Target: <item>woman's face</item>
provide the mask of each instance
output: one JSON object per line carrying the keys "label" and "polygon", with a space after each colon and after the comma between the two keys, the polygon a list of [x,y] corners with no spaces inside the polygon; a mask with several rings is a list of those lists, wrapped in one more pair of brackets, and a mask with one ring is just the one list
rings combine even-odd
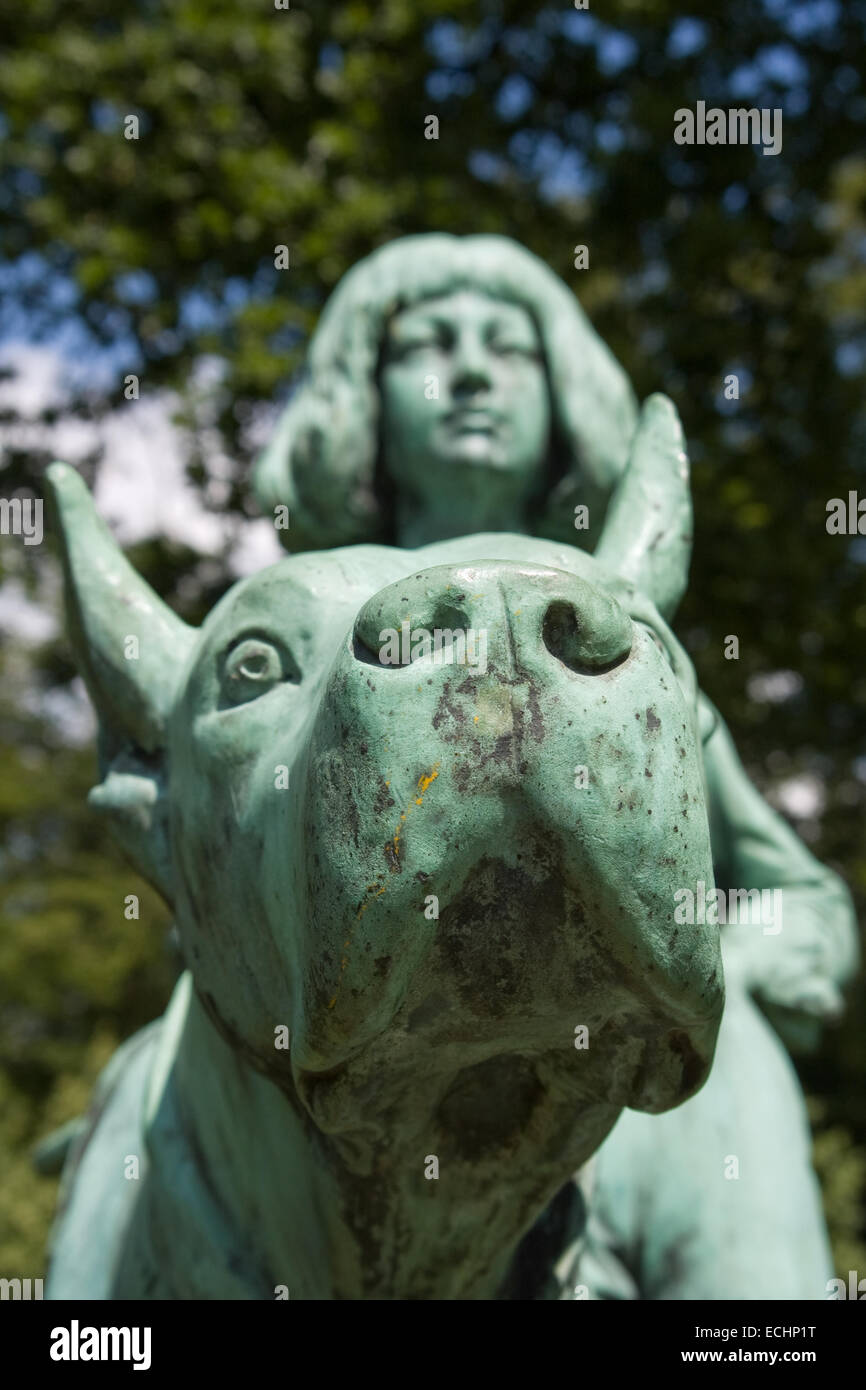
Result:
{"label": "woman's face", "polygon": [[406,490],[420,500],[469,497],[481,490],[498,490],[513,496],[529,496],[546,462],[550,430],[550,400],[540,341],[531,317],[522,307],[465,289],[439,298],[426,300],[395,315],[387,328],[380,382],[382,406],[381,428],[386,472],[399,491]]}

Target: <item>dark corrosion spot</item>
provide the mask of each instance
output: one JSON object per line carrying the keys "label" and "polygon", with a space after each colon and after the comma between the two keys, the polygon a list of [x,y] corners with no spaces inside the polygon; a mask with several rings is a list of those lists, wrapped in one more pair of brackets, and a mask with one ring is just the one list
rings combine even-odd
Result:
{"label": "dark corrosion spot", "polygon": [[[568,915],[561,875],[544,858],[546,850],[536,843],[525,845],[529,863],[517,866],[484,857],[476,866],[471,878],[454,898],[438,923],[437,944],[444,965],[464,1006],[478,1016],[501,1016],[526,996],[554,947],[559,932]],[[526,922],[532,922],[532,930],[527,933]]]}
{"label": "dark corrosion spot", "polygon": [[447,1146],[459,1160],[476,1161],[516,1140],[527,1125],[536,1106],[543,1094],[543,1089],[530,1063],[520,1056],[495,1057],[466,1069],[458,1075],[440,1104],[436,1119],[445,1131]]}
{"label": "dark corrosion spot", "polygon": [[654,710],[649,706],[646,711],[647,726],[650,731],[654,731],[661,727],[661,722],[656,715]]}
{"label": "dark corrosion spot", "polygon": [[377,814],[383,814],[385,810],[394,806],[395,802],[390,793],[390,789],[386,784],[385,779],[380,776],[378,782],[374,799],[374,809]]}

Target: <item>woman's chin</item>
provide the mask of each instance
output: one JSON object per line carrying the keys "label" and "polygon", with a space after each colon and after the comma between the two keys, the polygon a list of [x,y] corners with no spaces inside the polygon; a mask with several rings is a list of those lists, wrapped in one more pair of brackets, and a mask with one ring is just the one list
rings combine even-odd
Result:
{"label": "woman's chin", "polygon": [[503,447],[502,442],[491,435],[478,433],[474,435],[465,435],[452,442],[447,454],[440,459],[439,471],[449,470],[453,473],[465,469],[485,470],[493,473],[513,475],[525,472],[524,466],[514,460]]}

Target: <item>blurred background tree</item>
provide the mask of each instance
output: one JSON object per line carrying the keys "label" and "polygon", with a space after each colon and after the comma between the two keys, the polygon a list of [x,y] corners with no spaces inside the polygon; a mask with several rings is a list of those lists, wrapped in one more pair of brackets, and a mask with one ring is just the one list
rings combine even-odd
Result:
{"label": "blurred background tree", "polygon": [[[588,10],[507,0],[362,0],[280,10],[269,0],[32,1],[0,16],[0,287],[2,495],[34,490],[58,438],[79,442],[75,460],[91,482],[105,466],[99,424],[116,417],[126,429],[147,400],[176,412],[187,471],[206,509],[228,524],[205,546],[183,524],[138,538],[131,559],[185,618],[196,622],[233,578],[232,546],[254,514],[248,466],[292,380],[327,292],[356,260],[392,237],[428,230],[505,233],[525,243],[568,281],[643,395],[660,388],[677,402],[690,444],[697,523],[692,585],[677,622],[705,688],[722,710],[754,779],[823,858],[843,872],[862,910],[866,893],[866,670],[866,539],[826,533],[826,501],[864,486],[866,339],[866,0],[705,0],[693,11],[665,0],[609,0]],[[116,855],[83,799],[94,769],[89,729],[62,632],[54,549],[1,537],[0,568],[4,582],[0,778],[0,1273],[39,1274],[56,1191],[28,1165],[31,1143],[82,1108],[96,1072],[119,1041],[161,1010],[176,968],[165,943],[168,913]],[[846,1021],[800,1069],[809,1095],[837,1270],[866,1269],[866,995],[858,986]],[[782,109],[783,150],[776,158],[744,146],[682,147],[673,142],[674,110],[697,103]],[[60,395],[28,404],[16,369],[34,347],[56,366]],[[124,919],[127,894],[141,895],[140,921]],[[739,636],[739,661],[723,659],[727,635]],[[575,245],[589,247],[589,269],[574,270]],[[426,116],[439,117],[438,140],[424,139]],[[127,403],[129,375],[139,378],[141,402]],[[278,245],[289,247],[289,270],[273,266]],[[725,377],[737,375],[739,399],[725,398]],[[120,512],[137,511],[134,488]]]}

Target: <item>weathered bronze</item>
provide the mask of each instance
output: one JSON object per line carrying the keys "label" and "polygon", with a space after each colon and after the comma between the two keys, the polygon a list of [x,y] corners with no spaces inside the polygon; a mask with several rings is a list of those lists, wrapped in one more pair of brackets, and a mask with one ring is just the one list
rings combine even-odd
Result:
{"label": "weathered bronze", "polygon": [[[70,1156],[48,1287],[50,1297],[449,1297],[571,1297],[583,1210],[575,1176],[627,1105],[658,1113],[691,1095],[707,1076],[723,1002],[717,929],[672,927],[673,896],[682,883],[713,880],[697,727],[697,694],[691,664],[652,603],[653,555],[644,574],[619,579],[610,545],[606,563],[554,542],[492,533],[405,550],[368,545],[288,558],[231,589],[198,633],[171,614],[121,557],[74,470],[56,464],[49,473],[67,574],[71,637],[101,723],[101,783],[93,794],[137,864],[173,905],[188,967],[165,1018],[123,1047],[104,1077],[87,1127]],[[423,648],[407,664],[388,664],[383,633],[484,634],[484,661]],[[676,427],[665,406],[647,411],[647,430]],[[688,549],[674,537],[666,561],[685,570]],[[644,449],[621,486],[641,491]],[[663,482],[671,495],[686,484],[677,465]]]}
{"label": "weathered bronze", "polygon": [[[258,490],[264,506],[289,503],[293,524],[282,538],[292,547],[373,536],[407,546],[490,528],[567,538],[603,558],[613,548],[621,574],[653,564],[652,588],[659,610],[670,620],[685,587],[685,570],[668,563],[671,536],[691,537],[689,492],[657,486],[683,444],[664,424],[635,433],[637,408],[629,382],[562,282],[529,251],[503,238],[436,236],[404,238],[378,250],[348,273],[329,302],[310,347],[308,377],[290,402],[258,467]],[[749,782],[719,713],[702,694],[699,703],[716,879],[747,920],[721,919],[729,1002],[713,1077],[698,1097],[663,1120],[625,1116],[599,1156],[595,1185],[597,1264],[584,1259],[585,1276],[596,1290],[616,1296],[725,1298],[822,1297],[832,1269],[810,1154],[809,1126],[795,1073],[777,1039],[806,1046],[816,1043],[822,1022],[842,1011],[841,987],[857,965],[856,928],[851,897],[837,876],[820,865]],[[631,453],[644,451],[634,487],[609,499]]]}
{"label": "weathered bronze", "polygon": [[[696,687],[692,666],[667,625],[686,586],[692,524],[686,458],[674,407],[655,396],[639,412],[627,379],[566,288],[535,256],[503,238],[432,236],[394,242],[355,267],[336,290],[310,346],[310,372],[287,406],[257,473],[263,505],[288,510],[290,558],[233,588],[196,633],[166,610],[120,556],[74,473],[58,464],[51,476],[66,567],[73,645],[100,718],[102,783],[92,794],[139,867],[174,906],[188,969],[164,1018],[124,1046],[104,1075],[88,1126],[68,1158],[48,1291],[53,1297],[574,1297],[740,1298],[823,1297],[830,1266],[801,1093],[788,1058],[755,998],[789,1041],[835,1013],[856,957],[850,897],[751,787],[719,715]],[[729,987],[716,1060],[706,1085],[721,1008],[719,925]],[[751,895],[759,911],[732,923],[731,908]]]}

